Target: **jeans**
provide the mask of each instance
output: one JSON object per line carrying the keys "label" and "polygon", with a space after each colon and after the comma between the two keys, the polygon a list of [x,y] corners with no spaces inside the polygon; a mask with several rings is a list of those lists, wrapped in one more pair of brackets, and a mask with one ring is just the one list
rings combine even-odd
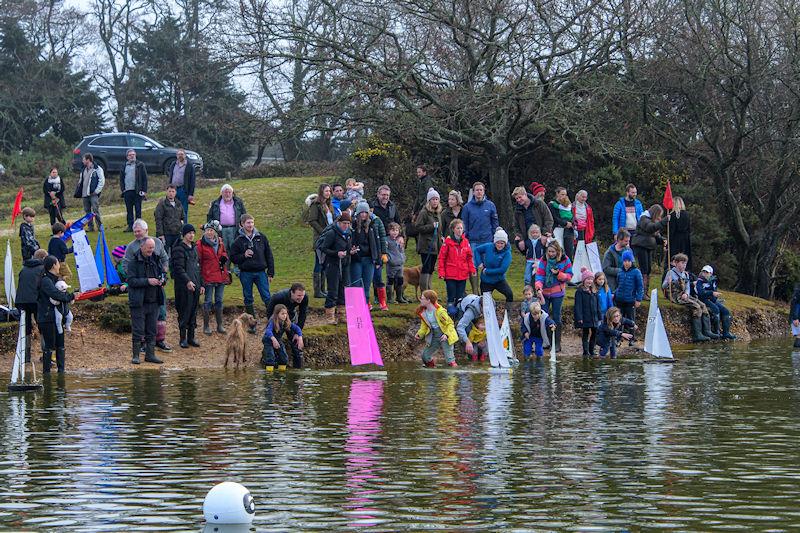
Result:
{"label": "jeans", "polygon": [[350,270],[350,286],[360,286],[364,289],[366,301],[369,302],[369,289],[371,285],[374,269],[374,265],[371,257],[354,257],[351,259]]}
{"label": "jeans", "polygon": [[222,307],[223,303],[224,291],[225,285],[222,283],[211,283],[205,285],[205,298],[203,306],[206,311],[210,310],[212,306],[218,307]]}
{"label": "jeans", "polygon": [[446,286],[447,298],[447,305],[454,304],[458,300],[464,297],[465,295],[466,280],[460,280],[446,279],[445,282]]}
{"label": "jeans", "polygon": [[535,353],[536,357],[542,357],[544,353],[543,346],[543,338],[531,337],[527,339],[524,339],[522,344],[523,348],[523,354],[525,358],[529,358],[532,353]]}
{"label": "jeans", "polygon": [[554,321],[556,325],[561,325],[561,312],[563,300],[564,296],[554,297],[552,298],[545,296],[545,302],[542,308],[550,317]]}
{"label": "jeans", "polygon": [[94,213],[95,217],[89,221],[87,230],[92,231],[94,227],[95,218],[97,223],[98,227],[102,224],[99,207],[99,196],[95,194],[82,198],[83,206],[85,214]]}
{"label": "jeans", "polygon": [[188,210],[189,206],[188,199],[188,195],[184,187],[183,186],[176,188],[176,199],[181,203],[183,207],[184,217],[184,221],[188,224]]}
{"label": "jeans", "polygon": [[524,286],[533,286],[534,279],[534,273],[536,266],[538,260],[526,260],[525,268],[524,273]]}
{"label": "jeans", "polygon": [[141,219],[141,214],[142,196],[136,190],[129,190],[122,193],[126,208],[126,212],[127,228],[132,228],[133,222],[137,219]]}
{"label": "jeans", "polygon": [[245,307],[254,305],[253,288],[254,283],[264,304],[267,308],[271,297],[268,277],[265,271],[247,272],[241,271],[239,275],[242,286]]}
{"label": "jeans", "polygon": [[599,357],[603,358],[610,352],[611,358],[616,358],[616,340],[612,338],[607,338],[608,344],[606,345],[600,344]]}
{"label": "jeans", "polygon": [[716,303],[708,301],[704,301],[710,315],[712,316],[719,316],[720,318],[724,318],[730,315],[730,311],[721,303]]}
{"label": "jeans", "polygon": [[[235,241],[238,231],[238,226],[222,226],[222,232],[221,237],[226,250],[229,252],[234,241]],[[231,269],[233,273],[238,275],[239,271],[238,267],[230,262]]]}
{"label": "jeans", "polygon": [[[264,339],[261,362],[265,366],[288,365],[288,357],[286,347],[286,343],[279,339],[279,348],[276,350],[273,345],[271,339]],[[293,368],[300,369],[303,365],[303,352],[297,348],[295,343],[290,340],[287,342],[290,345],[293,358]]]}

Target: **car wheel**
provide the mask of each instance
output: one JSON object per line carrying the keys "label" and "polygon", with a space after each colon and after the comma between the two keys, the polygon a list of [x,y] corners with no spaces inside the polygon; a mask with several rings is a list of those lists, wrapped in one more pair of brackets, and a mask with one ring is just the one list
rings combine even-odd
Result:
{"label": "car wheel", "polygon": [[165,162],[163,166],[163,174],[169,178],[168,173],[169,167],[177,160],[174,158],[168,158]]}

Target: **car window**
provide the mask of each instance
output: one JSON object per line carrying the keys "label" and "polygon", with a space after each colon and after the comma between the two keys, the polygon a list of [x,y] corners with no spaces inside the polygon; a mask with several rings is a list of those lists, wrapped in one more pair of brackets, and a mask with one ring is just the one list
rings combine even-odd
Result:
{"label": "car window", "polygon": [[155,147],[161,148],[162,147],[159,143],[155,141],[142,136],[134,135],[129,135],[129,146],[136,148],[144,148],[146,143],[151,143]]}
{"label": "car window", "polygon": [[126,142],[125,135],[109,135],[105,136],[102,136],[95,139],[90,143],[90,146],[111,147],[122,147],[126,146]]}

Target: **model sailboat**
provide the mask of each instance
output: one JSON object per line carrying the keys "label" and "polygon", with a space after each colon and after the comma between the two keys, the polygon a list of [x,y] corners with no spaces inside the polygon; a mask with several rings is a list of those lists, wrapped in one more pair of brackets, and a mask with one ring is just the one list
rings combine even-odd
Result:
{"label": "model sailboat", "polygon": [[71,227],[70,236],[73,242],[73,248],[80,287],[80,294],[76,296],[76,300],[101,299],[105,297],[108,287],[122,283],[112,263],[105,236],[104,227],[100,224],[96,250],[94,254],[84,229],[75,230],[76,222]]}
{"label": "model sailboat", "polygon": [[667,362],[674,362],[674,359],[665,328],[662,316],[658,307],[658,290],[654,288],[651,292],[651,297],[646,330],[644,346],[644,350],[655,358],[655,360]]}
{"label": "model sailboat", "polygon": [[487,345],[491,367],[499,369],[510,369],[512,366],[512,362],[516,360],[513,349],[513,341],[511,334],[507,311],[505,312],[502,326],[499,327],[496,312],[495,303],[490,292],[484,292],[482,298],[484,319],[486,325]]}
{"label": "model sailboat", "polygon": [[344,288],[349,346],[352,366],[372,364],[384,366],[378,345],[373,323],[365,297],[363,287],[348,287]]}

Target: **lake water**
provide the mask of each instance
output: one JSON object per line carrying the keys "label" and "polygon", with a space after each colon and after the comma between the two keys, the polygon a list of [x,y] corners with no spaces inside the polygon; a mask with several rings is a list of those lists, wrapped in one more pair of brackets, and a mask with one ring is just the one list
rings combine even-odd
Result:
{"label": "lake water", "polygon": [[643,529],[800,531],[800,355],[783,342],[710,346],[698,351],[680,352],[676,365],[647,365],[634,361],[596,362],[568,361],[523,366],[512,375],[422,370],[412,364],[390,365],[385,379],[312,372],[267,376],[263,372],[154,371],[68,376],[35,395],[0,395],[0,529],[113,531],[118,530],[203,530],[202,501],[209,488],[219,481],[235,480],[247,485],[257,503],[253,531],[358,530],[639,530]]}

